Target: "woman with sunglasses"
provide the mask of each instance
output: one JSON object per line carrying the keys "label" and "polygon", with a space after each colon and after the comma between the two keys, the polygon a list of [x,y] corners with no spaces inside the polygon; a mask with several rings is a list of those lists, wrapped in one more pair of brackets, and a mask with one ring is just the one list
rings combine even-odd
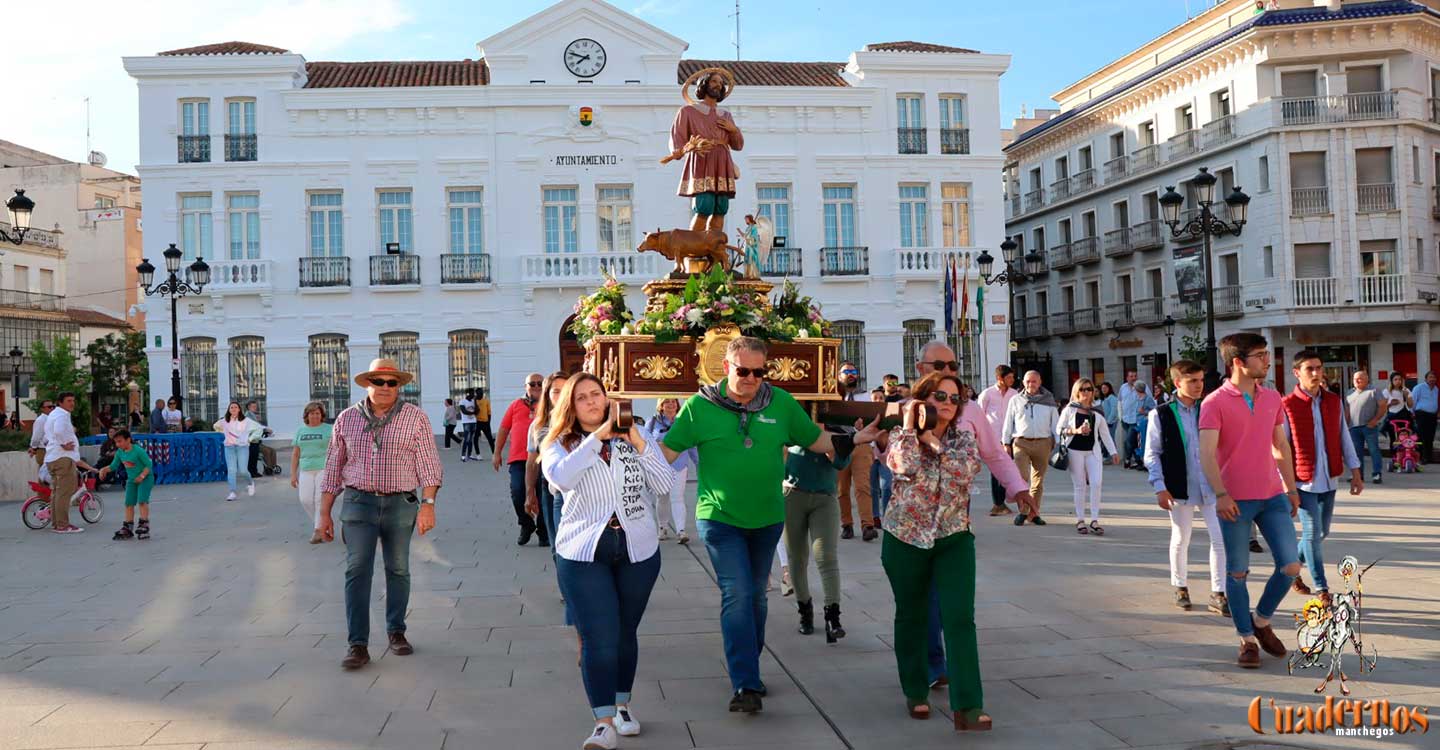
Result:
{"label": "woman with sunglasses", "polygon": [[628,706],[638,664],[638,627],[661,567],[653,498],[668,495],[674,476],[659,445],[646,440],[636,425],[622,432],[615,425],[610,402],[599,379],[585,372],[570,377],[555,407],[541,447],[543,472],[546,479],[566,496],[555,539],[556,566],[561,586],[582,641],[581,673],[596,725],[581,746],[586,750],[608,750],[618,746],[617,736],[638,736],[641,727]]}
{"label": "woman with sunglasses", "polygon": [[[1099,524],[1103,471],[1102,444],[1110,453],[1115,464],[1120,464],[1120,457],[1111,436],[1109,423],[1095,405],[1096,385],[1088,378],[1080,378],[1073,385],[1069,404],[1061,411],[1056,429],[1056,442],[1067,445],[1069,453],[1068,471],[1072,480],[1077,532],[1081,534],[1104,535],[1104,529]],[[1085,519],[1085,499],[1088,490],[1091,519],[1087,527]]]}
{"label": "woman with sunglasses", "polygon": [[[891,500],[883,519],[882,563],[896,600],[894,643],[900,679],[911,718],[930,718],[927,637],[932,586],[938,591],[947,660],[950,705],[956,731],[991,729],[991,718],[984,713],[974,612],[975,588],[975,541],[970,522],[970,489],[983,461],[1014,501],[1030,505],[1028,485],[1004,449],[979,406],[962,398],[962,382],[952,373],[936,371],[922,378],[914,387],[914,400],[905,408],[902,426],[891,430],[886,458],[894,477]],[[934,406],[937,422],[918,431],[924,401]]]}

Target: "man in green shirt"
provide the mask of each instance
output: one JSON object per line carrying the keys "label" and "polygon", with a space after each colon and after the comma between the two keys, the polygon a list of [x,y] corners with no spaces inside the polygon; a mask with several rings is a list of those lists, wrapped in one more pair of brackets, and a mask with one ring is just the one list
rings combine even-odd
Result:
{"label": "man in green shirt", "polygon": [[835,454],[835,445],[789,393],[765,383],[767,344],[756,338],[742,337],[732,340],[725,351],[725,381],[704,388],[685,403],[661,446],[670,462],[692,446],[699,450],[697,525],[720,586],[722,598],[721,627],[733,692],[729,710],[751,713],[761,710],[765,687],[759,675],[759,656],[763,648],[767,608],[766,585],[785,517],[784,489],[786,445],[799,445],[818,453]]}

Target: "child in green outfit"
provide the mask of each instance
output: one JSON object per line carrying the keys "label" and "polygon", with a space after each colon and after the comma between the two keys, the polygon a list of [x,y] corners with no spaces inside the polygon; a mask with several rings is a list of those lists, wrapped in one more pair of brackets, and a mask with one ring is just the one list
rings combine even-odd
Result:
{"label": "child in green outfit", "polygon": [[[149,501],[154,482],[152,461],[143,447],[135,445],[131,433],[125,429],[119,429],[114,436],[117,452],[111,465],[100,469],[101,480],[111,471],[117,471],[123,466],[128,474],[125,489],[125,519],[121,529],[116,532],[113,539],[124,540],[135,537],[149,539]],[[137,504],[141,510],[139,524],[132,530],[135,520],[135,511]]]}

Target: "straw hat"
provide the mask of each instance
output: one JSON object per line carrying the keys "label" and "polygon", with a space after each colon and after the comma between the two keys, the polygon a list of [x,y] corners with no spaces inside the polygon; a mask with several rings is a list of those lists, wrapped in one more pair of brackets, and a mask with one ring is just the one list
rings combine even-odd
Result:
{"label": "straw hat", "polygon": [[355,383],[362,387],[370,386],[369,379],[374,376],[379,376],[397,379],[402,387],[413,381],[414,375],[400,369],[394,360],[386,358],[377,358],[371,361],[369,369],[356,375],[354,379]]}

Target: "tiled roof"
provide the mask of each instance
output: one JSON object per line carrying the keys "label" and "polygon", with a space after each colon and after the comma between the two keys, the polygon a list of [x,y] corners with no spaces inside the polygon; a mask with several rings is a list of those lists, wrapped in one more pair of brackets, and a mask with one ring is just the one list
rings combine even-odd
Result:
{"label": "tiled roof", "polygon": [[1318,6],[1266,11],[1190,49],[1111,90],[1100,97],[1051,119],[1023,134],[1003,150],[1007,151],[1073,118],[1098,106],[1163,73],[1173,69],[1226,42],[1256,27],[1277,26],[1361,19],[1422,13],[1440,17],[1440,13],[1410,0],[1382,0],[1369,3],[1347,3],[1338,11],[1332,12]]}
{"label": "tiled roof", "polygon": [[304,88],[401,87],[444,86],[481,86],[489,83],[488,68],[483,59],[455,61],[391,61],[369,62],[306,62],[307,80]]}
{"label": "tiled roof", "polygon": [[305,62],[305,88],[312,89],[343,88],[376,88],[380,86],[483,86],[490,81],[490,68],[485,67],[485,60],[401,60],[394,62]]}
{"label": "tiled roof", "polygon": [[81,308],[70,308],[66,312],[71,321],[81,326],[104,327],[123,329],[132,327],[128,322],[97,311]]}
{"label": "tiled roof", "polygon": [[866,45],[864,51],[877,52],[912,52],[935,53],[964,53],[971,54],[979,52],[973,49],[953,47],[913,41],[896,41],[870,44]]}
{"label": "tiled roof", "polygon": [[795,86],[818,87],[845,87],[849,85],[839,73],[846,65],[838,62],[782,62],[684,59],[679,62],[677,82],[683,82],[696,71],[708,67],[721,67],[733,72],[738,86]]}
{"label": "tiled roof", "polygon": [[161,56],[235,55],[258,54],[287,54],[288,50],[276,47],[245,42],[233,41],[164,51],[157,54]]}

